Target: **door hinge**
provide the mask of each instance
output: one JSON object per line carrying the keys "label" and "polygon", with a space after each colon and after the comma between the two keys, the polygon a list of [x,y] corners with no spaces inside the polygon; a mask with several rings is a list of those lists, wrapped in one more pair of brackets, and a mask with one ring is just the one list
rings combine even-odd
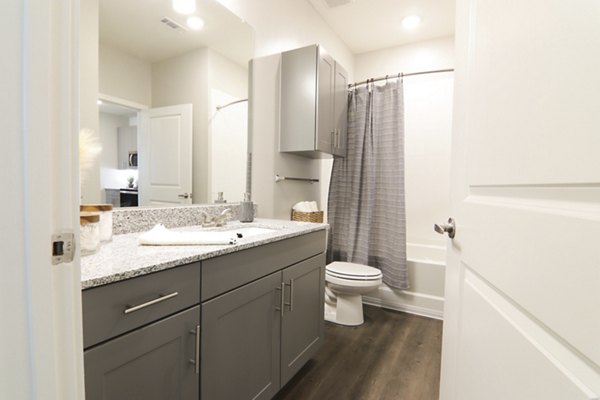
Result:
{"label": "door hinge", "polygon": [[75,249],[74,233],[57,233],[52,235],[51,240],[52,266],[63,263],[68,263],[73,261]]}

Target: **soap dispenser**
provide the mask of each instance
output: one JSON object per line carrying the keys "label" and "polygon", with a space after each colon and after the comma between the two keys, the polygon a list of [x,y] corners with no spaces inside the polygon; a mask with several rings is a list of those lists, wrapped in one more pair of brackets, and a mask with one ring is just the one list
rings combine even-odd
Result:
{"label": "soap dispenser", "polygon": [[244,192],[244,200],[240,204],[240,222],[252,222],[254,219],[254,205],[251,199],[251,194],[248,192]]}

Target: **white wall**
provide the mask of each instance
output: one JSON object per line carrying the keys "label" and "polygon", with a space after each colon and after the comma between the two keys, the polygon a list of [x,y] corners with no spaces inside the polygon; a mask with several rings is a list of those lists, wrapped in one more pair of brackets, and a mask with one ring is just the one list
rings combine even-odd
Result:
{"label": "white wall", "polygon": [[313,44],[322,44],[330,54],[346,68],[350,76],[352,76],[354,59],[353,55],[347,46],[331,29],[311,5],[308,1],[300,0],[217,0],[251,25],[255,30],[255,56],[259,57],[273,54],[288,50]]}
{"label": "white wall", "polygon": [[217,111],[216,106],[226,104],[232,101],[248,98],[248,70],[247,65],[241,66],[209,49],[208,56],[208,95],[210,100],[208,104],[208,145],[210,150],[208,154],[209,175],[208,180],[208,197],[210,201],[215,200],[218,192],[223,190],[225,199],[229,202],[238,202],[243,200],[243,194],[246,190],[246,166],[248,147],[248,102],[240,103]]}
{"label": "white wall", "polygon": [[[97,101],[99,88],[98,67],[98,0],[85,0],[81,1],[79,48],[80,74],[80,128],[94,131],[94,137],[99,138],[99,122]],[[80,186],[82,203],[99,203],[101,199],[99,162],[97,158],[92,166],[86,171],[82,171],[81,178],[82,182]]]}
{"label": "white wall", "polygon": [[454,36],[425,41],[356,55],[355,60],[355,81],[362,81],[368,78],[376,78],[387,74],[392,75],[401,72],[407,73],[428,70],[450,68],[454,67]]}
{"label": "white wall", "polygon": [[140,104],[146,105],[150,105],[152,97],[151,78],[151,64],[106,44],[99,44],[99,92],[104,95],[108,95]]}
{"label": "white wall", "polygon": [[209,198],[217,199],[217,192],[223,192],[225,199],[229,202],[238,202],[243,200],[243,194],[246,190],[246,167],[248,146],[248,102],[237,103],[219,110],[215,108],[241,99],[217,89],[211,89],[210,96],[210,103],[212,112],[209,122],[209,171],[208,188]]}

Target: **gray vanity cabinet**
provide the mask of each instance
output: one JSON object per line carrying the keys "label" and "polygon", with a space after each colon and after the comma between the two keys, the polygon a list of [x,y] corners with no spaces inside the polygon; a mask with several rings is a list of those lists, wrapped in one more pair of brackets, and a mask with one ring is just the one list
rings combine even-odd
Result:
{"label": "gray vanity cabinet", "polygon": [[202,261],[84,290],[82,295],[86,399],[91,400],[199,400],[229,400],[272,399],[280,389],[316,352],[323,342],[323,310],[326,231],[321,230],[211,258]]}
{"label": "gray vanity cabinet", "polygon": [[168,399],[179,400],[198,399],[199,393],[198,382],[199,376],[196,370],[197,332],[199,328],[199,305],[159,321],[107,342],[84,352],[86,400],[117,400],[121,399],[160,400]]}
{"label": "gray vanity cabinet", "polygon": [[214,400],[245,399],[270,399],[279,391],[280,377],[279,361],[280,357],[280,314],[275,308],[279,308],[281,272],[277,272],[204,303],[202,307],[202,342],[201,369],[202,373],[201,386],[202,399]]}
{"label": "gray vanity cabinet", "polygon": [[299,263],[283,270],[282,277],[285,288],[285,304],[281,327],[281,386],[284,386],[315,353],[322,344],[324,339],[324,275],[325,255],[320,255]]}
{"label": "gray vanity cabinet", "polygon": [[288,152],[314,158],[319,158],[326,154],[345,156],[345,148],[347,109],[347,73],[321,46],[313,45],[281,53],[281,70],[280,141],[279,146],[280,152]]}
{"label": "gray vanity cabinet", "polygon": [[323,342],[324,322],[323,318],[324,268],[324,255],[319,255],[267,276],[202,304],[202,328],[201,385],[202,399],[216,400],[241,399],[270,399],[316,352]]}
{"label": "gray vanity cabinet", "polygon": [[125,399],[162,400],[166,399],[187,400],[197,400],[199,396],[200,371],[199,366],[200,346],[200,263],[194,263],[84,290],[82,295],[85,382],[86,400],[116,400]]}

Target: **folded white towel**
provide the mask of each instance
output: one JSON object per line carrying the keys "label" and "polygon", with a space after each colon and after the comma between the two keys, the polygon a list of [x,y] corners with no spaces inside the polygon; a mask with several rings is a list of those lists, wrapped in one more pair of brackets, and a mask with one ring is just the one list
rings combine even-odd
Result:
{"label": "folded white towel", "polygon": [[183,232],[171,231],[161,224],[157,224],[149,231],[144,233],[138,238],[139,245],[216,245],[237,244],[237,236],[235,232],[219,232],[215,231],[207,232]]}
{"label": "folded white towel", "polygon": [[319,211],[318,208],[316,201],[302,201],[297,203],[291,208],[294,210],[300,212],[308,212]]}

